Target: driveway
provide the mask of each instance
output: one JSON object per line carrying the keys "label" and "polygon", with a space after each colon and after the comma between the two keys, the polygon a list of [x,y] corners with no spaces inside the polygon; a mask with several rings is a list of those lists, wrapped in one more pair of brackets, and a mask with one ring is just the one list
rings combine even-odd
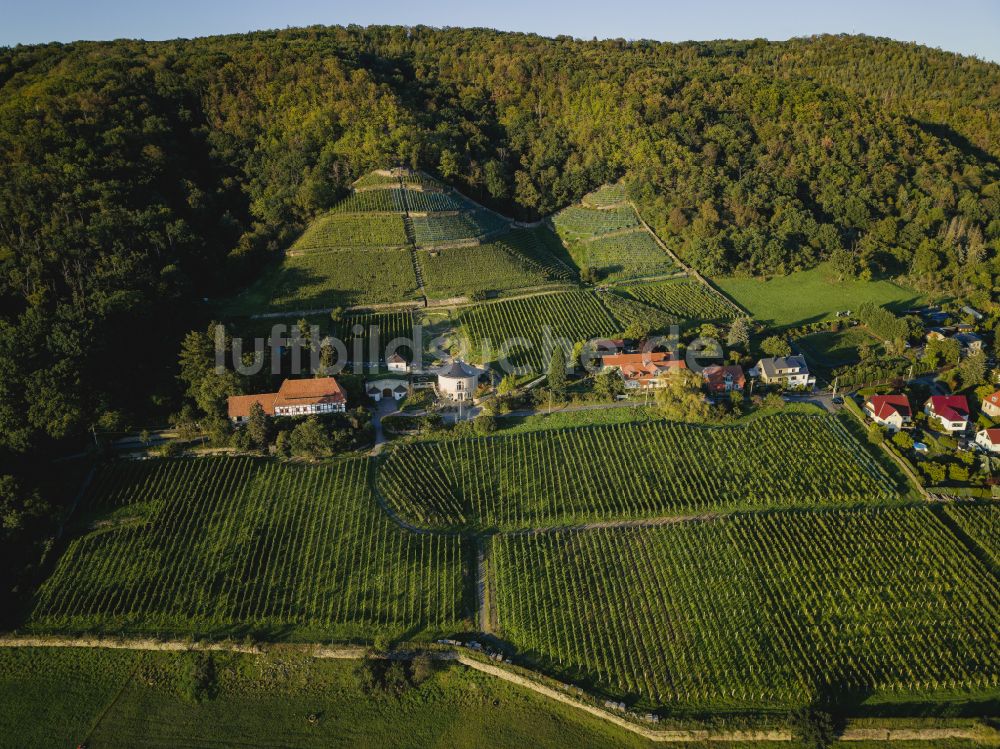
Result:
{"label": "driveway", "polygon": [[380,453],[386,440],[382,424],[382,418],[398,411],[398,402],[392,398],[387,398],[378,402],[372,412],[372,423],[374,428],[375,442],[371,454],[376,455]]}

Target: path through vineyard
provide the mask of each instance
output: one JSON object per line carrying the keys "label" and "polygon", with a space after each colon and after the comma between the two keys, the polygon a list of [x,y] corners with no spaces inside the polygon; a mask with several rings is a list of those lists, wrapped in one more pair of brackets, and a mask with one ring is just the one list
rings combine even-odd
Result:
{"label": "path through vineyard", "polygon": [[[623,716],[576,698],[562,690],[457,650],[433,650],[425,654],[434,660],[452,661],[532,691],[540,695],[579,710],[657,743],[727,742],[791,742],[794,737],[788,729],[752,730],[654,729],[635,723]],[[263,646],[232,643],[202,643],[183,640],[156,640],[145,638],[122,638],[108,639],[97,637],[67,638],[0,636],[0,647],[23,648],[53,647],[57,648],[74,647],[173,652],[230,652],[248,654],[264,654],[269,649]],[[997,743],[997,732],[985,726],[928,728],[904,726],[895,721],[889,727],[848,728],[838,737],[843,741],[929,741],[962,740],[991,744]],[[357,660],[373,656],[369,649],[359,646],[332,646],[317,644],[279,645],[278,649],[291,650],[322,659]],[[374,656],[395,659],[412,658],[413,651],[395,651]]]}

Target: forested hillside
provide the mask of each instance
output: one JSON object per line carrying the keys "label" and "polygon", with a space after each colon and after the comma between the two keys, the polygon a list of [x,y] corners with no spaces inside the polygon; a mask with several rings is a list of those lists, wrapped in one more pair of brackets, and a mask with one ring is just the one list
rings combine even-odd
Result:
{"label": "forested hillside", "polygon": [[206,322],[203,300],[243,286],[292,241],[308,220],[344,196],[351,181],[371,169],[401,163],[419,167],[499,210],[527,220],[561,209],[601,184],[622,176],[644,217],[681,256],[706,273],[781,274],[831,258],[843,273],[863,275],[902,274],[923,291],[953,289],[984,305],[995,284],[1000,227],[1000,67],[920,47],[864,37],[825,37],[780,43],[726,42],[677,44],[582,41],[461,29],[354,27],[304,29],[158,43],[127,41],[0,48],[0,446],[8,456],[100,427],[133,424],[176,407],[176,348],[183,331]]}

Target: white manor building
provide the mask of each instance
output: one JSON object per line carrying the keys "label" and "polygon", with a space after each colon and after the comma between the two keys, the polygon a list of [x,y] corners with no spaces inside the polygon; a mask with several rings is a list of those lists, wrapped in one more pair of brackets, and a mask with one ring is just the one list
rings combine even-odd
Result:
{"label": "white manor building", "polygon": [[475,367],[460,360],[453,360],[437,373],[437,388],[439,395],[458,401],[471,401],[474,397],[482,371]]}
{"label": "white manor building", "polygon": [[762,358],[750,372],[751,376],[758,376],[763,383],[779,385],[786,388],[805,388],[814,386],[816,381],[814,376],[811,376],[804,355],[793,355],[785,357]]}
{"label": "white manor building", "polygon": [[346,397],[339,383],[332,377],[306,379],[285,379],[277,393],[234,396],[228,397],[228,416],[237,425],[247,422],[253,403],[259,403],[267,416],[290,416],[295,417],[329,413],[342,413],[346,411]]}

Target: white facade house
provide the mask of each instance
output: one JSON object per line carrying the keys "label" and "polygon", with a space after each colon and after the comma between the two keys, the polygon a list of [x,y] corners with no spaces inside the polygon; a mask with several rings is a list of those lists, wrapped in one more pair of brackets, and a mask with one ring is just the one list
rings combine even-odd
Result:
{"label": "white facade house", "polygon": [[867,416],[874,422],[893,432],[901,430],[911,422],[911,407],[906,395],[877,395],[870,398],[865,402],[864,409]]}
{"label": "white facade house", "polygon": [[1000,417],[1000,391],[996,391],[982,400],[981,408],[982,412],[990,418],[996,420]]}
{"label": "white facade house", "polygon": [[408,363],[405,358],[398,353],[394,353],[388,357],[386,361],[388,371],[396,373],[408,373],[410,368]]}
{"label": "white facade house", "polygon": [[963,432],[968,428],[969,410],[966,398],[962,396],[932,396],[925,405],[924,411],[929,419],[938,419],[943,429],[948,433]]}
{"label": "white facade house", "polygon": [[773,357],[759,360],[755,368],[751,371],[751,375],[758,376],[763,383],[778,385],[787,388],[803,388],[815,386],[815,377],[811,376],[804,355],[794,355],[786,357]]}
{"label": "white facade house", "polygon": [[976,440],[976,444],[989,452],[1000,454],[1000,428],[983,429],[977,433]]}
{"label": "white facade house", "polygon": [[376,402],[389,398],[398,401],[405,397],[409,391],[407,383],[402,380],[395,378],[384,378],[371,381],[366,384],[366,393]]}
{"label": "white facade house", "polygon": [[346,396],[336,379],[331,377],[307,379],[285,379],[277,393],[253,395],[233,396],[228,399],[228,416],[236,424],[242,424],[248,419],[250,410],[255,403],[260,405],[267,416],[290,416],[295,417],[331,413],[342,413],[346,411]]}
{"label": "white facade house", "polygon": [[457,401],[473,401],[482,371],[473,366],[459,360],[454,360],[437,373],[437,388],[440,395]]}

